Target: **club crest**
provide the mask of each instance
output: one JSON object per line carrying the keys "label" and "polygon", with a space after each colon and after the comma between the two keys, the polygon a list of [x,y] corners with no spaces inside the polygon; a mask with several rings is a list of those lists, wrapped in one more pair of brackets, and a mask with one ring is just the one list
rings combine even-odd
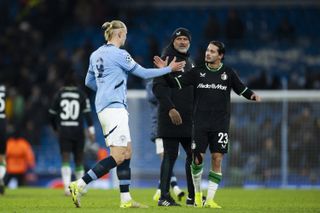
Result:
{"label": "club crest", "polygon": [[221,79],[225,81],[226,79],[227,81],[228,77],[226,73],[224,72],[225,73],[221,74]]}

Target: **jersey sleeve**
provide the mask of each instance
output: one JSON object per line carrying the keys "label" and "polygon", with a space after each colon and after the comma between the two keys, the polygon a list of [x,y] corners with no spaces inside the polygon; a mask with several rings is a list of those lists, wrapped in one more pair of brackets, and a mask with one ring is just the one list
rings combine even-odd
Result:
{"label": "jersey sleeve", "polygon": [[235,92],[236,93],[241,96],[241,95],[248,99],[250,99],[250,98],[253,93],[251,90],[246,87],[240,79],[236,72],[233,70],[231,70],[231,84],[232,88]]}
{"label": "jersey sleeve", "polygon": [[59,100],[60,92],[58,92],[54,97],[50,107],[49,110],[49,114],[55,115],[54,116],[58,114],[59,108]]}
{"label": "jersey sleeve", "polygon": [[89,99],[85,93],[84,92],[80,93],[82,94],[82,98],[81,102],[82,112],[85,120],[88,126],[89,127],[93,126],[93,121],[91,115],[91,108]]}
{"label": "jersey sleeve", "polygon": [[59,105],[60,101],[59,100],[60,92],[58,93],[54,96],[53,102],[52,102],[48,112],[49,112],[49,121],[55,131],[57,128],[57,118],[59,111]]}
{"label": "jersey sleeve", "polygon": [[134,60],[128,52],[124,50],[122,50],[117,56],[116,62],[118,63],[121,68],[128,72],[132,72],[139,66]]}
{"label": "jersey sleeve", "polygon": [[85,80],[85,85],[91,89],[95,91],[97,90],[97,88],[95,76],[94,69],[93,70],[92,56],[90,56],[89,66]]}

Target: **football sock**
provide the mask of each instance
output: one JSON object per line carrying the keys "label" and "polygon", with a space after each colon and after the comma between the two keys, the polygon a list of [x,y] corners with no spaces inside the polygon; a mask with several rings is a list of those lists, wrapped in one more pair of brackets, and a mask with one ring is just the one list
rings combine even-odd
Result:
{"label": "football sock", "polygon": [[175,175],[174,176],[174,172],[172,172],[172,175],[170,180],[170,184],[173,189],[175,186],[177,186],[177,179]]}
{"label": "football sock", "polygon": [[3,179],[5,175],[6,171],[6,167],[5,163],[0,163],[0,179]]}
{"label": "football sock", "polygon": [[75,175],[76,179],[80,179],[84,174],[84,170],[83,166],[77,166],[75,170]]}
{"label": "football sock", "polygon": [[91,169],[81,178],[85,184],[87,184],[94,180],[95,180],[101,177],[106,174],[113,168],[117,166],[117,164],[113,157],[112,156],[108,156],[110,157],[105,158],[97,163],[92,169]]}
{"label": "football sock", "polygon": [[218,186],[222,178],[222,173],[217,173],[211,170],[209,173],[209,179],[208,177],[209,181],[208,186],[207,198],[206,198],[209,202],[209,200],[213,200],[216,192],[218,188]]}
{"label": "football sock", "polygon": [[62,179],[64,186],[64,187],[66,190],[69,185],[70,185],[72,172],[71,169],[71,168],[69,163],[63,163],[62,167],[61,168],[61,173]]}
{"label": "football sock", "polygon": [[132,199],[130,194],[129,191],[129,186],[131,182],[131,174],[130,163],[130,159],[127,159],[123,161],[123,163],[117,166],[117,174],[119,181],[120,194],[120,198],[122,202],[126,202]]}
{"label": "football sock", "polygon": [[203,164],[197,165],[193,163],[195,162],[192,162],[191,166],[191,170],[193,182],[194,184],[195,192],[201,192],[201,181],[203,170]]}

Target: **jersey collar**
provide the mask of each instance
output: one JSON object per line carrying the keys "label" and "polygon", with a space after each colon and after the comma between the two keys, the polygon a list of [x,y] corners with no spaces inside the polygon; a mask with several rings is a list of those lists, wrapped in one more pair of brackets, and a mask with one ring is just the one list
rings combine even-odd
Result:
{"label": "jersey collar", "polygon": [[210,68],[207,63],[205,63],[206,67],[209,71],[216,72],[220,70],[223,66],[223,62],[222,64],[221,62],[219,67],[215,69],[216,68]]}

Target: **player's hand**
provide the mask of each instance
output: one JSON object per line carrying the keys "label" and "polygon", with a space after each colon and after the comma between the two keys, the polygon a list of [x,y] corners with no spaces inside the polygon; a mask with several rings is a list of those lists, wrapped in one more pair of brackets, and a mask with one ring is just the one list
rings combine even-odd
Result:
{"label": "player's hand", "polygon": [[95,134],[93,134],[89,133],[88,136],[89,139],[91,143],[94,143],[96,141]]}
{"label": "player's hand", "polygon": [[95,134],[95,128],[93,126],[89,126],[91,127],[88,127],[87,132],[88,138],[92,144],[93,143],[94,143],[96,139]]}
{"label": "player's hand", "polygon": [[179,112],[175,109],[174,108],[169,111],[169,116],[171,120],[174,125],[181,125],[182,123],[182,119]]}
{"label": "player's hand", "polygon": [[168,64],[168,57],[169,59],[168,55],[165,60],[162,60],[161,57],[157,56],[154,56],[154,61],[153,61],[155,66],[159,68],[162,68],[167,66]]}
{"label": "player's hand", "polygon": [[186,62],[184,61],[176,62],[176,57],[174,57],[172,61],[171,61],[169,65],[174,73],[174,71],[182,71],[185,66]]}
{"label": "player's hand", "polygon": [[261,97],[254,93],[253,93],[250,98],[252,100],[259,102],[261,102]]}

